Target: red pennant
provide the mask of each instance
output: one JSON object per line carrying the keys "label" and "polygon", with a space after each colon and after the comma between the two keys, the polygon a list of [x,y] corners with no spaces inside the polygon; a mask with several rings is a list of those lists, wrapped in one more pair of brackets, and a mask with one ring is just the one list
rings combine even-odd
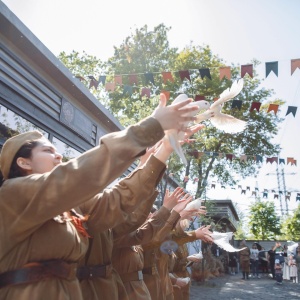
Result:
{"label": "red pennant", "polygon": [[253,77],[253,65],[251,64],[247,64],[249,65],[242,65],[241,68],[241,75],[242,79],[248,72],[248,74],[252,79]]}
{"label": "red pennant", "polygon": [[142,87],[141,96],[141,97],[146,96],[148,98],[150,98],[150,89],[145,87],[143,89]]}
{"label": "red pennant", "polygon": [[123,85],[122,84],[122,75],[115,75],[114,80],[115,84]]}
{"label": "red pennant", "polygon": [[203,95],[196,95],[195,97],[195,101],[198,101],[205,100],[205,96]]}
{"label": "red pennant", "polygon": [[181,70],[183,71],[179,71],[179,75],[182,81],[184,81],[184,79],[188,79],[190,82],[190,75],[188,70]]}
{"label": "red pennant", "polygon": [[130,74],[129,77],[129,83],[132,85],[137,85],[138,83],[137,75],[135,74]]}
{"label": "red pennant", "polygon": [[261,106],[261,103],[259,102],[252,102],[250,110],[251,113],[255,108],[257,111],[258,113]]}

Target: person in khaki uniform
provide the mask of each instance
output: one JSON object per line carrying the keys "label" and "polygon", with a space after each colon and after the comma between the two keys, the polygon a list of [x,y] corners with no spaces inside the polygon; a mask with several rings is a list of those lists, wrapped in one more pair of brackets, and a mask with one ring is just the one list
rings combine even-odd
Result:
{"label": "person in khaki uniform", "polygon": [[[189,214],[194,215],[196,211],[187,212],[183,210],[180,214],[176,211],[172,214],[164,227],[158,233],[156,238],[151,244],[143,245],[144,253],[148,252],[155,247],[157,249],[155,253],[156,257],[156,267],[158,271],[158,276],[153,276],[153,275],[145,277],[145,282],[149,290],[152,289],[151,295],[153,295],[152,299],[157,299],[162,300],[169,299],[173,299],[173,289],[171,280],[169,276],[168,263],[169,257],[172,253],[171,250],[169,254],[163,253],[160,249],[162,242],[167,240],[171,240],[175,242],[180,245],[193,241],[197,239],[200,239],[206,242],[212,242],[212,238],[210,236],[211,232],[209,230],[210,226],[203,226],[199,228],[194,231],[185,231],[182,233],[175,234],[174,230],[177,223],[180,219],[182,213],[182,218],[188,218]],[[159,286],[158,291],[154,289],[157,285],[157,280],[159,280]],[[199,210],[200,213],[205,213],[205,212]],[[158,298],[153,298],[157,296],[158,294]]]}
{"label": "person in khaki uniform", "polygon": [[91,208],[90,225],[94,221],[98,228],[105,230],[115,226],[124,220],[127,214],[134,210],[136,203],[142,198],[133,196],[135,190],[129,195],[127,188],[124,198],[118,191],[113,197],[99,194],[108,184],[121,175],[146,148],[153,145],[164,136],[163,130],[174,128],[187,130],[180,125],[194,117],[183,117],[189,111],[198,109],[196,107],[179,109],[191,102],[166,107],[164,98],[163,101],[150,117],[122,131],[102,137],[100,145],[88,151],[77,158],[62,164],[62,156],[58,154],[52,144],[38,132],[25,133],[9,139],[3,146],[0,161],[3,180],[0,190],[0,221],[3,229],[0,233],[0,299],[28,299],[35,300],[44,298],[61,300],[68,299],[77,300],[82,298],[79,282],[76,277],[76,263],[84,256],[88,246],[88,234],[83,225],[89,216],[81,216],[74,208],[88,202]]}
{"label": "person in khaki uniform", "polygon": [[[190,296],[190,291],[191,281],[187,284],[183,283],[179,280],[182,278],[190,278],[190,274],[186,268],[188,262],[187,257],[189,255],[187,245],[183,244],[178,246],[178,248],[175,253],[174,259],[169,265],[169,272],[176,278],[175,285],[173,283],[173,288],[174,300],[188,300]],[[181,235],[184,234],[184,230],[186,229],[184,221],[186,220],[182,220],[177,223],[175,230],[175,235],[177,234]]]}
{"label": "person in khaki uniform", "polygon": [[[112,254],[113,238],[117,239],[123,235],[136,229],[146,220],[153,203],[158,193],[154,191],[162,176],[165,168],[165,164],[159,165],[157,161],[166,161],[173,150],[166,139],[159,148],[155,147],[148,150],[146,154],[142,157],[139,166],[143,166],[147,160],[146,166],[152,166],[152,177],[156,179],[155,184],[148,179],[147,183],[137,182],[132,184],[133,188],[138,188],[141,196],[143,195],[153,199],[145,201],[132,213],[127,217],[126,221],[111,229],[106,232],[97,233],[97,228],[93,228],[89,227],[88,231],[93,238],[90,241],[90,246],[86,256],[79,264],[78,277],[81,283],[83,298],[87,300],[114,299],[128,299],[124,286],[120,277],[112,266]],[[193,126],[190,132],[186,134],[187,139],[189,136],[203,127],[201,124],[200,126]],[[160,160],[155,159],[156,155]],[[117,189],[117,185],[112,189]],[[87,213],[86,209],[82,209]]]}
{"label": "person in khaki uniform", "polygon": [[[144,260],[143,251],[141,246],[146,243],[151,243],[151,241],[157,232],[163,227],[169,216],[172,209],[181,211],[192,198],[184,192],[182,188],[176,188],[172,194],[166,193],[162,207],[154,214],[141,226],[135,231],[115,239],[113,254],[113,264],[120,276],[126,289],[129,299],[134,300],[151,300],[151,296],[143,280],[143,270]],[[123,300],[123,297],[118,299]]]}

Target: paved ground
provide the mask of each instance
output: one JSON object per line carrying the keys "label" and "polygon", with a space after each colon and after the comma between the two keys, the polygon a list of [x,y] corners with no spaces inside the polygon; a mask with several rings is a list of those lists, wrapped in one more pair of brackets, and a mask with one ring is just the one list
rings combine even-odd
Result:
{"label": "paved ground", "polygon": [[291,300],[300,300],[300,283],[293,283],[290,281],[283,281],[283,285],[278,285],[273,279],[267,276],[257,279],[242,280],[241,274],[237,274],[235,275],[227,275],[209,280],[209,281],[200,283],[196,282],[192,283],[190,300],[250,300],[248,299],[255,300],[259,299],[262,300],[284,299]]}

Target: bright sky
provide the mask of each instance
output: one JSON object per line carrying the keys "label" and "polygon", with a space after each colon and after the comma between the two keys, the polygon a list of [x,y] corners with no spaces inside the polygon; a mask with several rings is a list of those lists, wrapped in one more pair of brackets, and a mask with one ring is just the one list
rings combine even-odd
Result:
{"label": "bright sky", "polygon": [[[287,104],[281,107],[277,115],[284,118],[279,135],[276,140],[282,146],[281,158],[294,157],[297,161],[298,166],[284,166],[285,180],[287,190],[294,191],[288,204],[290,210],[297,206],[295,191],[300,192],[300,143],[297,135],[300,127],[300,107],[294,119],[292,114],[285,116],[288,106],[300,106],[300,70],[295,71],[291,77],[290,59],[300,59],[300,41],[299,36],[300,20],[299,16],[300,8],[300,0],[187,0],[154,0],[150,1],[132,0],[118,0],[110,1],[88,0],[84,1],[74,0],[2,0],[23,23],[56,55],[62,51],[70,52],[74,50],[82,52],[83,50],[104,60],[113,55],[113,45],[118,46],[135,28],[139,28],[147,24],[150,31],[161,22],[172,28],[168,36],[171,46],[181,49],[192,41],[196,45],[209,45],[214,53],[219,55],[228,65],[232,63],[241,65],[249,63],[255,58],[262,63],[257,69],[262,79],[265,77],[265,62],[279,61],[279,73],[277,78],[272,72],[264,81],[263,86],[276,92],[276,96],[285,100]],[[278,189],[276,173],[276,164],[264,163],[258,178],[241,181],[242,187],[251,186],[251,192],[257,185],[260,190],[273,188]],[[222,190],[222,198],[227,198],[237,202],[240,209],[246,211],[249,204],[253,199],[248,191],[246,196],[242,195],[240,190]],[[220,191],[210,190],[208,196],[220,198]],[[274,200],[276,204],[280,215],[280,204],[278,200]],[[269,201],[273,201],[273,194],[269,192]],[[283,198],[282,207],[286,211],[286,204]],[[282,164],[279,168],[281,173]]]}

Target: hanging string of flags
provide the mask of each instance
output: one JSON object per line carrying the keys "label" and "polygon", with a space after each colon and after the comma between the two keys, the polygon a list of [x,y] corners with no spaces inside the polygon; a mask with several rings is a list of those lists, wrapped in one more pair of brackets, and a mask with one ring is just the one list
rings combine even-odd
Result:
{"label": "hanging string of flags", "polygon": [[[298,192],[286,191],[284,194],[284,191],[273,189],[264,189],[260,192],[258,187],[255,187],[251,192],[251,187],[249,186],[244,187],[241,185],[237,185],[237,189],[241,189],[241,195],[246,195],[250,193],[251,198],[252,197],[258,197],[260,193],[262,194],[262,198],[268,199],[270,193],[274,194],[273,195],[273,199],[278,199],[282,196],[285,200],[289,200],[291,199],[292,193],[296,195],[296,201],[300,201],[300,193]],[[217,182],[213,181],[210,186],[209,188],[212,189],[216,189]],[[193,183],[197,183],[200,179],[196,177],[192,180]],[[183,180],[185,182],[187,182],[191,179],[187,176],[185,176]],[[219,186],[223,189],[227,187],[224,185]],[[235,187],[231,187],[232,189],[236,189],[236,185]],[[172,172],[169,176],[173,176]]]}
{"label": "hanging string of flags", "polygon": [[[201,158],[205,156],[220,158],[227,158],[225,159],[231,161],[234,159],[238,159],[241,161],[247,162],[249,160],[253,160],[254,163],[263,163],[263,157],[260,155],[248,155],[244,154],[239,156],[239,157],[233,154],[228,154],[216,152],[204,151],[202,152],[195,150],[191,151],[188,151],[188,154],[192,156],[197,159]],[[292,157],[287,157],[287,159],[276,157],[267,157],[265,161],[268,163],[273,164],[273,162],[280,165],[281,164],[285,164],[289,165],[294,166],[292,165],[297,166],[297,160]]]}
{"label": "hanging string of flags", "polygon": [[[202,80],[207,79],[212,80],[210,70],[211,68],[200,68],[198,69],[187,70],[156,72],[152,72],[129,74],[124,74],[114,75],[112,82],[106,82],[107,75],[100,75],[98,80],[93,76],[88,76],[88,80],[81,76],[75,76],[81,81],[89,81],[89,89],[94,88],[97,90],[100,84],[104,87],[107,92],[114,92],[117,86],[122,87],[124,96],[126,94],[130,96],[136,91],[140,92],[140,96],[150,98],[152,92],[151,88],[138,85],[142,80],[141,76],[144,76],[144,81],[148,84],[155,86],[155,74],[161,74],[159,75],[165,85],[169,81],[174,83],[174,77],[177,72],[182,82],[185,80],[191,81],[191,73],[197,71]],[[278,61],[265,62],[265,72],[267,78],[272,71],[278,78]],[[224,67],[217,67],[219,70],[219,77],[221,80],[225,78],[231,80],[231,68],[229,65]],[[253,64],[240,65],[241,79],[247,74],[253,79]],[[300,69],[300,59],[291,59],[291,77],[296,70],[296,69]],[[297,111],[297,106],[288,106],[285,116],[292,114],[295,118]],[[279,108],[279,104],[270,104],[267,110],[267,113],[274,112],[275,116],[277,113]],[[259,113],[262,103],[253,101],[251,105],[250,112],[255,110]],[[232,109],[236,108],[240,110],[242,106],[242,101],[233,99],[231,107]],[[195,101],[206,100],[205,95],[194,95]],[[170,98],[170,91],[162,90],[161,93],[164,93],[168,101]],[[127,77],[125,83],[123,83],[123,78]]]}

